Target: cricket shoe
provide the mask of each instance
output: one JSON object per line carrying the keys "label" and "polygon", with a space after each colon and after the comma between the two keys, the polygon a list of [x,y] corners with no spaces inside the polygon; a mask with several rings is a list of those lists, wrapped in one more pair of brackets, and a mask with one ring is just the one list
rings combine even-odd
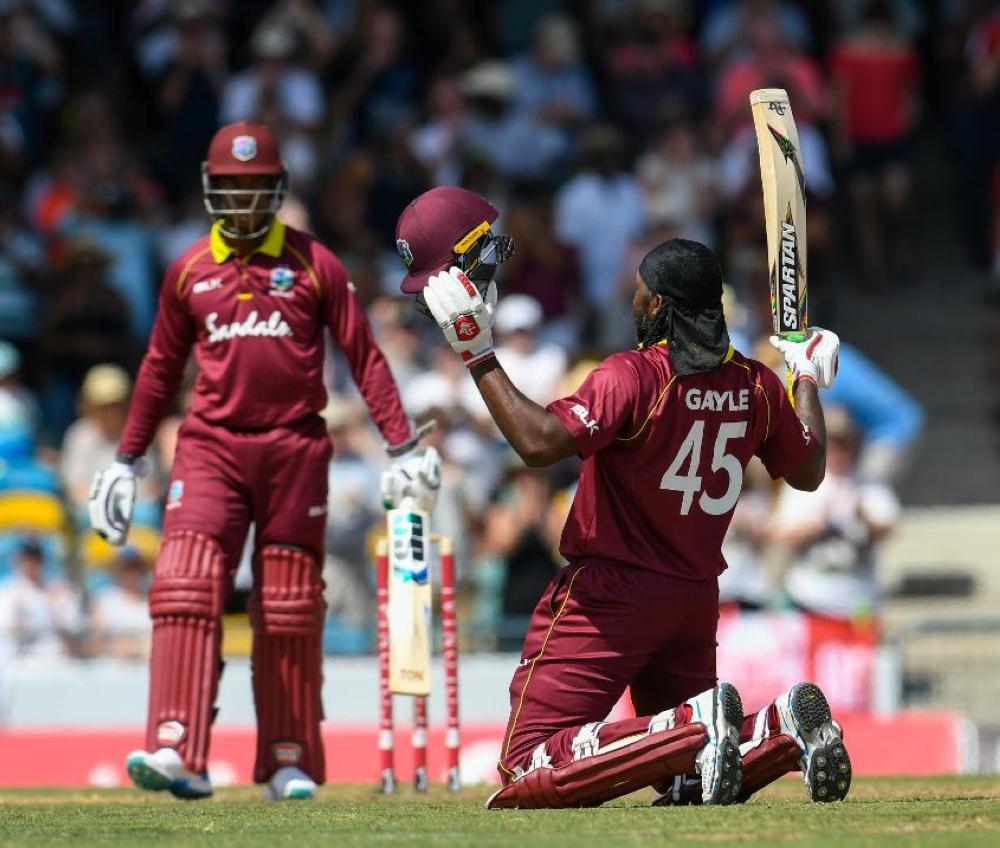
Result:
{"label": "cricket shoe", "polygon": [[851,784],[852,768],[840,725],[832,719],[830,708],[822,691],[813,683],[799,683],[775,699],[780,722],[781,732],[792,737],[803,750],[799,763],[804,776],[804,782],[812,800],[818,802],[842,801],[848,793]]}
{"label": "cricket shoe", "polygon": [[654,785],[654,789],[660,793],[652,802],[650,806],[685,806],[702,804],[702,788],[701,777],[696,774],[676,775],[670,783]]}
{"label": "cricket shoe", "polygon": [[709,738],[695,759],[696,770],[701,776],[701,797],[704,804],[732,804],[740,794],[742,779],[742,764],[739,748],[739,734],[743,716],[741,699],[735,687],[722,681],[713,688],[685,702],[691,709],[691,721],[704,723]]}
{"label": "cricket shoe", "polygon": [[126,766],[130,778],[137,787],[152,791],[167,790],[176,797],[187,800],[208,798],[214,793],[207,772],[199,776],[188,769],[175,749],[163,747],[151,753],[141,749],[132,751],[127,757]]}
{"label": "cricket shoe", "polygon": [[266,789],[266,799],[271,800],[311,800],[316,795],[317,785],[304,771],[294,766],[286,766],[277,770],[269,782]]}

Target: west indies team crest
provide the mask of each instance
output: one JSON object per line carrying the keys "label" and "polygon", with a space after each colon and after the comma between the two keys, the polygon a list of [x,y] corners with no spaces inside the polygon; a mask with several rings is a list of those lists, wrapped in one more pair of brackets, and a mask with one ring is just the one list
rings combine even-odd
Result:
{"label": "west indies team crest", "polygon": [[286,266],[277,266],[270,271],[270,284],[272,289],[272,293],[286,293],[291,289],[295,281],[295,276],[293,271]]}
{"label": "west indies team crest", "polygon": [[234,158],[242,162],[248,162],[255,158],[257,154],[257,142],[255,137],[250,135],[239,135],[232,139],[231,151]]}
{"label": "west indies team crest", "polygon": [[407,239],[397,239],[396,244],[398,252],[407,268],[411,266],[413,262],[413,256],[409,245]]}

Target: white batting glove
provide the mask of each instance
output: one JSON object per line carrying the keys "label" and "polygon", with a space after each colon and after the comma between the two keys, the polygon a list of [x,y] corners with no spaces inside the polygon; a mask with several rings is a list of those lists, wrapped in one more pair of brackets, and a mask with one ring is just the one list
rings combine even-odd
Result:
{"label": "white batting glove", "polygon": [[818,327],[810,327],[803,342],[794,342],[775,335],[770,336],[770,343],[783,354],[791,376],[793,388],[801,379],[810,379],[820,388],[829,388],[836,378],[839,362],[839,337],[831,331]]}
{"label": "white batting glove", "polygon": [[441,459],[436,449],[432,447],[422,448],[417,447],[395,458],[388,469],[382,473],[381,486],[384,508],[391,509],[403,506],[428,512],[432,512],[436,504],[441,482]]}
{"label": "white batting glove", "polygon": [[92,485],[88,500],[88,507],[91,526],[97,534],[113,545],[120,546],[125,543],[131,523],[136,495],[136,476],[143,477],[144,464],[137,469],[133,463],[114,461],[111,466],[96,473]]}
{"label": "white batting glove", "polygon": [[454,266],[447,271],[432,276],[423,291],[425,303],[455,352],[461,356],[466,366],[471,367],[493,355],[492,326],[497,296],[495,283],[491,281],[484,298],[461,270]]}

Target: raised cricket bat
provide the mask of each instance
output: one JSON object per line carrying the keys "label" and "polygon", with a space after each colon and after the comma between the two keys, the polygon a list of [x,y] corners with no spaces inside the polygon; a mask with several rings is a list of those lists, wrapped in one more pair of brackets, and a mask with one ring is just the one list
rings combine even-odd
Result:
{"label": "raised cricket bat", "polygon": [[389,690],[395,694],[426,695],[430,694],[431,662],[431,586],[429,574],[430,552],[430,515],[424,511],[406,508],[405,503],[401,507],[387,511],[389,540],[388,565]]}
{"label": "raised cricket bat", "polygon": [[797,131],[787,93],[784,89],[760,89],[751,92],[749,96],[758,146],[765,216],[770,289],[770,298],[774,333],[794,341],[804,341],[808,325],[806,217],[804,176]]}

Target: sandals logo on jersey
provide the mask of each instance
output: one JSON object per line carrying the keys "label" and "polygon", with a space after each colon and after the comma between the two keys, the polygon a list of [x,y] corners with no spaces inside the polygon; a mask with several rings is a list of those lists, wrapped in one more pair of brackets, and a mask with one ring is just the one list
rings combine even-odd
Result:
{"label": "sandals logo on jersey", "polygon": [[232,142],[231,151],[234,158],[242,162],[248,162],[255,158],[257,154],[257,143],[255,137],[248,135],[241,135],[233,138]]}
{"label": "sandals logo on jersey", "polygon": [[160,723],[157,728],[157,741],[161,747],[174,747],[182,741],[185,735],[186,731],[185,725],[178,721],[173,720]]}
{"label": "sandals logo on jersey", "polygon": [[407,268],[411,266],[414,260],[411,249],[406,239],[397,239],[396,244],[397,250]]}
{"label": "sandals logo on jersey", "polygon": [[286,266],[277,266],[270,271],[270,282],[271,288],[267,294],[275,296],[290,296],[290,290],[294,284],[295,280],[295,275],[293,271]]}
{"label": "sandals logo on jersey", "polygon": [[170,483],[167,500],[166,509],[174,509],[180,507],[184,489],[184,482],[180,479],[175,479]]}
{"label": "sandals logo on jersey", "polygon": [[239,338],[256,337],[284,337],[293,335],[291,328],[284,320],[280,311],[276,310],[266,319],[262,319],[255,308],[244,320],[218,324],[218,313],[214,312],[206,316],[205,323],[208,344],[214,344]]}

